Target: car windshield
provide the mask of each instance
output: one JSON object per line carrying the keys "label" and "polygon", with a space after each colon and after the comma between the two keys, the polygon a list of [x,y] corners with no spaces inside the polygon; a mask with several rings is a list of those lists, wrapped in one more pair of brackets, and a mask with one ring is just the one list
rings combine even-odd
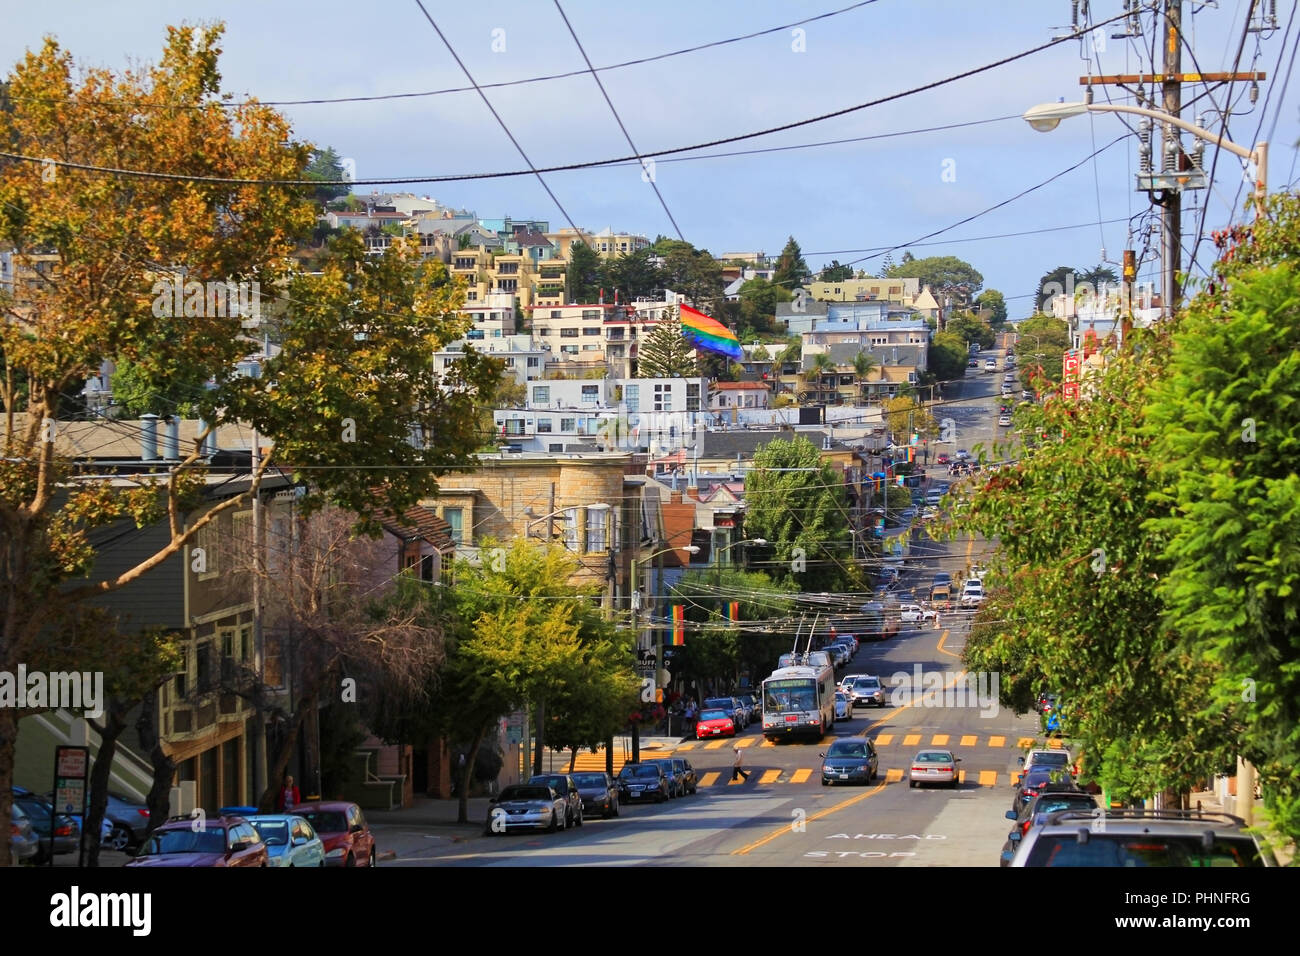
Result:
{"label": "car windshield", "polygon": [[660,774],[659,768],[655,766],[647,764],[643,764],[628,768],[624,768],[623,775],[638,778],[657,778]]}
{"label": "car windshield", "polygon": [[878,690],[880,686],[878,678],[863,678],[856,681],[855,688],[861,690]]}
{"label": "car windshield", "polygon": [[810,711],[816,709],[816,698],[814,686],[811,680],[805,681],[796,680],[786,681],[770,681],[766,686],[764,701],[764,711],[773,713]]}
{"label": "car windshield", "polygon": [[581,774],[575,774],[573,778],[578,787],[604,787],[608,785],[604,774],[598,773],[583,773]]}
{"label": "car windshield", "polygon": [[733,702],[729,699],[718,699],[707,699],[705,702],[705,707],[709,708],[729,710],[734,706]]}
{"label": "car windshield", "polygon": [[924,763],[934,762],[935,763],[949,763],[953,762],[953,758],[951,754],[943,752],[923,752],[917,755],[917,762]]}
{"label": "car windshield", "polygon": [[196,831],[187,826],[173,829],[161,830],[154,833],[138,855],[153,856],[187,853],[223,854],[226,850],[226,832],[223,828],[207,829]]}
{"label": "car windshield", "polygon": [[499,803],[515,801],[552,801],[550,789],[542,786],[515,785],[504,788],[498,799]]}
{"label": "car windshield", "polygon": [[866,745],[860,742],[841,741],[837,741],[831,745],[826,757],[865,757],[868,755]]}
{"label": "car windshield", "polygon": [[341,811],[304,811],[300,815],[307,819],[314,829],[323,834],[347,832],[346,815]]}
{"label": "car windshield", "polygon": [[701,713],[699,719],[704,721],[713,720],[728,719],[729,715],[721,710],[713,709],[715,710],[706,710]]}
{"label": "car windshield", "polygon": [[560,794],[568,793],[568,786],[565,778],[557,776],[539,776],[530,779],[529,783],[536,785],[549,787]]}
{"label": "car windshield", "polygon": [[285,821],[251,821],[263,841],[269,846],[283,846],[288,844],[288,827]]}
{"label": "car windshield", "polygon": [[1092,797],[1087,795],[1069,796],[1052,795],[1054,796],[1039,798],[1034,808],[1034,813],[1051,813],[1065,810],[1094,808],[1096,804]]}
{"label": "car windshield", "polygon": [[1199,835],[1159,836],[1147,833],[1136,835],[1100,833],[1093,829],[1086,843],[1080,843],[1076,834],[1040,836],[1026,860],[1027,866],[1094,867],[1252,867],[1265,865],[1253,841],[1248,838],[1218,837],[1207,851]]}
{"label": "car windshield", "polygon": [[1033,755],[1033,763],[1035,766],[1040,765],[1051,765],[1063,767],[1069,764],[1069,755],[1063,751],[1054,751],[1052,752],[1041,753]]}

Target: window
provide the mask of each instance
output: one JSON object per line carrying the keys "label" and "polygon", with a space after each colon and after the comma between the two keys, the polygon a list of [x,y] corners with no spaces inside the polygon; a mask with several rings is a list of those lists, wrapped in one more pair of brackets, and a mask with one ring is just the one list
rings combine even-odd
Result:
{"label": "window", "polygon": [[203,570],[198,572],[201,581],[218,573],[222,564],[219,560],[220,540],[218,533],[221,519],[218,518],[211,523],[202,528],[193,540],[190,561],[191,570],[200,566]]}
{"label": "window", "polygon": [[563,316],[561,310],[552,310],[550,313],[550,319],[561,319]]}
{"label": "window", "polygon": [[443,509],[443,518],[450,526],[450,535],[453,542],[458,545],[463,543],[463,509],[459,508],[452,508],[448,507]]}
{"label": "window", "polygon": [[204,641],[197,646],[197,666],[196,689],[200,692],[211,690],[213,686],[214,671],[211,658],[212,646],[212,641]]}
{"label": "window", "polygon": [[654,392],[654,411],[658,412],[663,411],[672,411],[672,386],[669,382],[668,384],[656,384],[653,386]]}
{"label": "window", "polygon": [[560,337],[565,338],[575,338],[579,337],[579,329],[575,328],[562,328],[560,331]]}
{"label": "window", "polygon": [[477,290],[467,290],[467,301],[477,301]]}
{"label": "window", "polygon": [[589,320],[600,320],[602,316],[600,309],[584,309],[582,312],[581,317],[584,321]]}
{"label": "window", "polygon": [[688,383],[686,395],[686,410],[689,412],[695,412],[700,410],[700,387],[698,383]]}
{"label": "window", "polygon": [[521,436],[525,434],[525,420],[517,418],[515,419],[507,419],[504,423],[505,431],[506,435]]}
{"label": "window", "polygon": [[601,552],[607,550],[607,532],[606,522],[609,509],[605,508],[588,507],[586,518],[586,552]]}
{"label": "window", "polygon": [[596,385],[583,385],[582,388],[581,400],[583,404],[598,404],[599,394],[599,387]]}
{"label": "window", "polygon": [[602,347],[600,344],[587,344],[582,347],[582,350],[586,352],[596,352],[601,351]]}
{"label": "window", "polygon": [[532,392],[532,400],[535,405],[544,405],[550,403],[549,386],[534,386]]}
{"label": "window", "polygon": [[599,327],[587,327],[582,330],[582,336],[602,336],[602,329]]}
{"label": "window", "polygon": [[560,431],[563,432],[568,433],[576,431],[576,418],[562,418],[560,421]]}
{"label": "window", "polygon": [[253,644],[253,624],[245,624],[240,628],[239,639],[241,650],[241,655],[239,659],[245,662],[249,662],[252,658]]}
{"label": "window", "polygon": [[552,433],[552,421],[549,419],[539,419],[537,423],[537,434]]}
{"label": "window", "polygon": [[576,354],[580,351],[577,345],[563,345],[560,349],[561,352],[565,354]]}
{"label": "window", "polygon": [[501,291],[510,292],[517,291],[518,283],[518,279],[499,279],[497,288]]}
{"label": "window", "polygon": [[552,443],[548,445],[548,452],[553,453],[561,453],[565,450],[563,444]]}
{"label": "window", "polygon": [[626,408],[629,413],[634,413],[639,412],[639,385],[628,384],[624,388],[623,395]]}
{"label": "window", "polygon": [[515,367],[515,359],[512,357],[507,357],[505,360],[505,365],[507,368],[511,368]]}
{"label": "window", "polygon": [[472,329],[468,331],[466,336],[467,340],[480,340],[484,339],[484,331],[481,329]]}
{"label": "window", "polygon": [[233,627],[219,630],[222,656],[227,658],[242,659],[242,641],[239,633]]}
{"label": "window", "polygon": [[536,357],[527,357],[527,368],[535,368],[539,366],[539,359]]}

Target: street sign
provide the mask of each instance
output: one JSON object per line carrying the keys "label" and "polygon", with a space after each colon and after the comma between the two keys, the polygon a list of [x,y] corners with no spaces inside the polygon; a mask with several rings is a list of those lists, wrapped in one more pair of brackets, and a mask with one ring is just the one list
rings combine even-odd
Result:
{"label": "street sign", "polygon": [[[84,864],[84,820],[86,809],[86,788],[88,776],[89,748],[82,746],[57,746],[55,756],[54,795],[53,806],[56,811],[79,817],[80,842],[78,865]],[[51,826],[49,854],[50,865],[53,866],[53,844],[55,827]]]}

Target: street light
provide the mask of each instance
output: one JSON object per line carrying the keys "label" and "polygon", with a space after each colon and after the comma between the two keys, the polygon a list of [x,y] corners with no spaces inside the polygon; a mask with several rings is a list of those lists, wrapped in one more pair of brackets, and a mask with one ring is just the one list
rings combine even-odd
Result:
{"label": "street light", "polygon": [[[694,545],[687,545],[679,548],[671,547],[659,550],[643,557],[634,558],[631,564],[632,579],[630,589],[632,631],[639,655],[641,643],[641,632],[639,624],[640,592],[638,577],[639,566],[661,555],[679,550],[683,550],[690,554],[697,554],[701,549]],[[662,629],[657,628],[653,685],[655,689],[668,682],[662,679],[667,672],[661,667],[663,658]],[[639,739],[639,726],[632,724],[632,763],[638,763],[640,758]],[[612,774],[612,749],[607,758],[607,771]],[[659,588],[655,586],[652,598],[657,601]]]}
{"label": "street light", "polygon": [[715,568],[715,588],[719,590],[719,597],[721,600],[721,577],[722,565],[720,558],[722,554],[736,547],[752,544],[760,546],[764,546],[768,543],[766,539],[762,538],[753,538],[734,542],[716,550],[713,555]]}

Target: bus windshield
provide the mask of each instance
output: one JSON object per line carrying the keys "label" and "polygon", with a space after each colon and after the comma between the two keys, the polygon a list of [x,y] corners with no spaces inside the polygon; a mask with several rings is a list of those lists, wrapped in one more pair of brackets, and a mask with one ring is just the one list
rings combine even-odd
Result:
{"label": "bus windshield", "polygon": [[764,683],[764,711],[774,713],[816,711],[818,707],[815,681],[793,679],[768,681]]}

